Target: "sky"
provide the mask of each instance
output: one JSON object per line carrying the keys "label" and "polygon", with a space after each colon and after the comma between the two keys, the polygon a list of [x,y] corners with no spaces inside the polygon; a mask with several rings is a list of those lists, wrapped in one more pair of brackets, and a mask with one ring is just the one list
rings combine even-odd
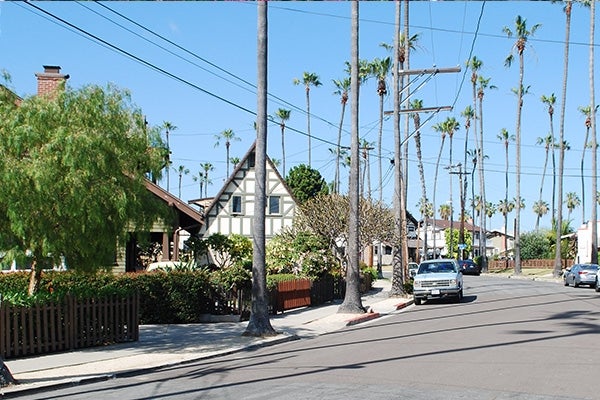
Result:
{"label": "sky", "polygon": [[[43,65],[56,65],[69,76],[68,85],[75,89],[91,84],[105,86],[110,83],[130,91],[134,103],[142,110],[151,125],[162,125],[166,120],[177,127],[169,136],[173,167],[169,179],[169,191],[179,196],[177,167],[183,166],[191,172],[182,176],[181,197],[184,201],[201,197],[199,184],[193,180],[205,162],[214,165],[207,196],[217,195],[227,177],[225,145],[216,146],[216,135],[230,128],[239,140],[231,143],[231,157],[242,157],[255,140],[257,13],[256,2],[0,2],[0,69],[11,75],[7,86],[23,97],[36,94],[36,73],[43,71]],[[534,230],[536,217],[532,210],[544,179],[542,199],[552,203],[552,164],[549,160],[544,178],[545,147],[535,143],[550,132],[549,115],[540,97],[555,94],[554,132],[558,139],[560,115],[565,29],[565,18],[561,2],[537,1],[410,1],[409,30],[419,38],[410,56],[410,69],[460,68],[460,72],[415,78],[410,99],[422,99],[424,107],[452,106],[452,110],[422,115],[422,146],[428,198],[433,199],[433,180],[442,136],[431,127],[453,116],[461,123],[453,138],[453,164],[464,162],[465,128],[461,112],[474,101],[466,61],[474,55],[484,63],[480,72],[496,88],[486,91],[483,108],[486,198],[496,204],[505,197],[505,148],[497,136],[504,127],[513,136],[516,132],[517,99],[511,89],[518,86],[519,73],[518,62],[507,68],[504,60],[512,52],[515,40],[502,32],[505,26],[515,30],[515,19],[520,14],[529,28],[539,24],[525,51],[524,84],[528,91],[524,98],[521,127],[521,195],[527,207],[521,211],[521,233]],[[336,145],[341,112],[340,98],[331,80],[346,77],[345,62],[350,60],[351,3],[347,2],[268,2],[268,114],[274,114],[278,108],[292,110],[285,137],[286,170],[309,162],[305,87],[292,83],[306,72],[317,74],[322,85],[310,89],[311,167],[318,170],[328,183],[334,180],[335,162],[329,150]],[[589,9],[575,3],[572,15],[567,100],[565,104],[564,136],[570,147],[565,156],[564,193],[575,192],[582,199],[581,161],[584,145],[585,119],[578,107],[589,105]],[[391,55],[380,43],[393,44],[395,2],[359,2],[359,58],[369,60]],[[379,199],[377,143],[379,127],[379,100],[375,78],[359,87],[359,136],[376,147],[369,154],[372,198]],[[392,206],[394,189],[391,161],[394,157],[393,118],[385,118],[383,129],[382,163],[383,179],[382,200]],[[451,191],[458,218],[458,175],[450,175],[449,142],[446,138],[441,160],[435,197],[437,206],[449,202]],[[414,141],[409,141],[408,211],[419,217],[417,204],[421,195]],[[591,152],[585,154],[584,179],[587,206],[576,208],[570,216],[575,229],[590,217]],[[269,123],[267,153],[272,159],[283,160],[280,125]],[[515,198],[515,143],[509,143],[509,198]],[[350,146],[351,119],[349,103],[343,125],[342,146]],[[504,219],[498,212],[486,228],[503,230]],[[393,96],[386,96],[384,110],[393,111]],[[342,168],[342,191],[346,190],[348,168]],[[541,228],[550,228],[550,213],[540,220]],[[509,233],[516,214],[509,214]],[[468,149],[474,148],[471,128]],[[165,178],[159,184],[166,189]]]}

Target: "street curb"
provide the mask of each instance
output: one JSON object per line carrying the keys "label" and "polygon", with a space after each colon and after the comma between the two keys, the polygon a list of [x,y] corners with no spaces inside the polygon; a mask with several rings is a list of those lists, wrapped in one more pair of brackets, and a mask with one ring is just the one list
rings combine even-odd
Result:
{"label": "street curb", "polygon": [[192,359],[174,362],[167,362],[163,364],[149,367],[114,373],[102,373],[92,376],[84,378],[74,378],[63,382],[46,384],[37,386],[25,387],[19,387],[18,383],[13,386],[8,386],[0,389],[0,398],[22,397],[27,395],[45,392],[49,390],[56,390],[105,381],[118,378],[127,377],[132,377],[156,371],[160,369],[181,365],[190,364],[199,361],[224,356],[258,348],[271,346],[301,339],[299,335],[293,334],[290,335],[283,332],[277,332],[279,337],[266,338],[255,343],[235,348],[218,351],[201,355]]}
{"label": "street curb", "polygon": [[378,312],[368,312],[370,313],[363,314],[346,321],[346,326],[351,326],[367,321],[378,318],[382,315]]}

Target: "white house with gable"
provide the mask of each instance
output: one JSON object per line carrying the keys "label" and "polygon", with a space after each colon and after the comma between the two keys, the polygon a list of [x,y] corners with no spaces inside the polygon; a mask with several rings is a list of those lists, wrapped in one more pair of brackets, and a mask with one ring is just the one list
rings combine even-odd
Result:
{"label": "white house with gable", "polygon": [[[204,223],[198,235],[205,237],[215,233],[219,233],[224,235],[239,234],[252,239],[256,185],[255,162],[255,143],[249,150],[236,167],[220,191],[207,206],[203,207],[200,203],[194,203],[201,206],[204,217]],[[267,156],[266,169],[266,204],[265,235],[267,241],[282,230],[282,228],[292,225],[296,210],[296,202],[284,180],[271,160]]]}

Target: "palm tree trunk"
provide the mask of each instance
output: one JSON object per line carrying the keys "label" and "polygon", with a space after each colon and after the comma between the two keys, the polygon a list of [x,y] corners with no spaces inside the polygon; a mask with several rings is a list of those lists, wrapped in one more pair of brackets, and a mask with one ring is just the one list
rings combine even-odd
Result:
{"label": "palm tree trunk", "polygon": [[[549,147],[546,147],[546,151],[542,177],[540,187],[539,200],[542,201],[543,193],[543,188],[546,172],[548,160],[549,152]],[[538,212],[536,220],[535,230],[538,231],[539,227],[539,223],[541,215]],[[553,144],[553,140],[552,138],[552,142]]]}
{"label": "palm tree trunk", "polygon": [[442,151],[444,146],[445,136],[442,136],[442,140],[440,145],[440,149],[438,155],[434,177],[433,194],[433,202],[434,218],[433,231],[434,229],[433,238],[434,258],[437,258],[436,235],[435,232],[435,224],[436,200],[437,185],[439,168],[439,164],[441,160]]}
{"label": "palm tree trunk", "polygon": [[514,232],[514,258],[515,264],[514,269],[515,275],[521,275],[520,240],[520,205],[521,201],[520,190],[521,156],[521,119],[523,96],[523,89],[524,63],[522,51],[519,56],[519,75],[518,100],[516,130],[516,178],[515,191],[516,203],[515,207],[516,211],[516,218]]}
{"label": "palm tree trunk", "polygon": [[479,98],[479,133],[478,158],[480,193],[482,204],[480,235],[480,244],[483,265],[482,270],[487,273],[487,248],[486,239],[487,235],[486,231],[487,207],[485,185],[484,151],[483,140],[483,98]]}
{"label": "palm tree trunk", "polygon": [[346,103],[342,102],[342,107],[339,127],[338,132],[337,144],[336,163],[335,180],[336,178],[335,187],[335,194],[339,193],[340,189],[341,180],[340,179],[340,168],[341,146],[341,140],[343,124],[344,117],[345,111],[345,104]]}
{"label": "palm tree trunk", "polygon": [[[404,221],[404,217],[402,214],[402,194],[401,196],[403,178],[402,167],[400,120],[400,109],[401,99],[400,95],[401,87],[401,78],[398,73],[394,73],[393,76],[394,112],[394,140],[395,144],[394,151],[394,176],[395,180],[394,201],[394,211],[398,235],[402,241],[404,231],[403,227]],[[405,292],[403,285],[404,280],[403,267],[403,246],[400,244],[394,247],[393,263],[392,284],[390,295],[394,296],[403,295]],[[395,25],[394,52],[395,61],[394,66],[394,70],[399,70],[398,57],[400,53],[400,30],[401,8],[401,0],[396,0]]]}
{"label": "palm tree trunk", "polygon": [[556,201],[557,208],[555,224],[556,233],[555,254],[553,277],[559,277],[562,273],[562,252],[561,245],[562,223],[562,197],[563,185],[564,163],[564,125],[568,75],[569,46],[570,34],[571,6],[571,1],[568,0],[565,8],[566,14],[564,58],[563,69],[562,96],[559,129],[559,154],[558,181],[556,193],[557,198]]}
{"label": "palm tree trunk", "polygon": [[252,295],[251,313],[249,322],[243,336],[274,336],[278,334],[271,325],[268,310],[269,300],[266,279],[265,252],[265,224],[266,186],[266,154],[267,132],[267,11],[267,1],[259,1],[257,5],[258,13],[258,30],[257,61],[258,65],[257,92],[257,131],[255,164],[256,182],[256,190],[254,210],[253,233]]}
{"label": "palm tree trunk", "polygon": [[383,95],[380,95],[379,110],[379,122],[378,145],[378,167],[379,183],[378,187],[379,193],[379,202],[382,203],[382,194],[383,190],[382,187],[383,183],[382,168],[382,144],[383,128],[384,106],[384,100]]}
{"label": "palm tree trunk", "polygon": [[580,164],[581,185],[582,191],[581,190],[582,196],[582,224],[586,223],[585,222],[585,187],[584,164],[584,158],[586,150],[588,143],[589,132],[589,128],[587,128],[582,153]]}
{"label": "palm tree trunk", "polygon": [[597,148],[596,125],[596,111],[594,85],[594,42],[595,20],[595,1],[592,1],[590,5],[590,52],[589,71],[590,93],[591,124],[592,142],[592,205],[591,213],[592,227],[591,232],[592,236],[591,247],[591,262],[598,264],[598,250],[597,227],[597,199],[598,195],[597,188]]}
{"label": "palm tree trunk", "polygon": [[359,146],[359,8],[359,2],[352,2],[351,7],[351,86],[351,91],[353,95],[351,99],[352,128],[351,149],[351,167],[349,187],[349,201],[350,205],[348,239],[348,267],[346,273],[346,291],[344,299],[338,310],[339,313],[364,313],[365,309],[362,305],[360,293],[359,258],[359,195],[358,191],[359,181],[359,165],[360,161]]}

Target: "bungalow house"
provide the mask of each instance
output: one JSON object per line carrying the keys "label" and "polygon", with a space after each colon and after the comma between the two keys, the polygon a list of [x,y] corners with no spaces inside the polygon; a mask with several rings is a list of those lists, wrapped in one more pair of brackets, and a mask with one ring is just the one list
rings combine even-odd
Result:
{"label": "bungalow house", "polygon": [[[372,246],[365,249],[362,256],[363,260],[368,266],[373,266],[374,263],[378,265],[392,265],[393,261],[393,253],[394,247],[389,243],[377,243]],[[419,246],[419,242],[417,234],[418,221],[414,218],[410,212],[406,211],[406,230],[407,234],[408,256],[409,261],[417,261],[421,258],[418,256]]]}
{"label": "bungalow house", "polygon": [[[423,226],[424,222],[421,223],[421,228],[419,231],[419,253],[421,257],[425,254],[425,239],[427,242],[427,258],[441,257],[445,257],[449,256],[449,250],[446,245],[445,232],[451,225],[452,229],[457,231],[462,228],[460,221],[452,221],[452,225],[448,219],[427,219],[427,226]],[[463,225],[465,232],[470,232],[472,239],[472,246],[473,252],[471,257],[476,257],[480,255],[480,245],[483,244],[481,238],[480,227],[470,222],[465,221]],[[485,245],[486,247],[485,252],[489,257],[493,252],[494,246],[486,239]]]}
{"label": "bungalow house", "polygon": [[[206,198],[193,202],[199,206],[205,222],[200,228],[199,235],[205,237],[215,233],[220,233],[224,235],[238,234],[252,239],[253,235],[254,208],[256,187],[255,158],[255,144],[253,144],[238,164],[219,192],[207,206]],[[267,241],[280,232],[282,228],[292,225],[296,210],[296,202],[284,180],[271,160],[267,156],[266,169],[266,198],[265,237]]]}
{"label": "bungalow house", "polygon": [[514,236],[504,232],[500,230],[491,230],[487,232],[487,241],[491,244],[492,248],[492,252],[487,254],[488,256],[500,258],[511,258],[514,254]]}
{"label": "bungalow house", "polygon": [[[157,262],[180,261],[180,251],[183,247],[183,242],[191,235],[197,234],[201,229],[203,222],[202,214],[185,202],[147,179],[145,183],[147,189],[173,210],[174,218],[171,222],[155,221],[149,233],[148,243],[156,244],[156,256],[149,262]],[[113,272],[132,272],[143,269],[144,265],[140,264],[139,255],[140,250],[136,236],[131,231],[124,249],[119,249]]]}

